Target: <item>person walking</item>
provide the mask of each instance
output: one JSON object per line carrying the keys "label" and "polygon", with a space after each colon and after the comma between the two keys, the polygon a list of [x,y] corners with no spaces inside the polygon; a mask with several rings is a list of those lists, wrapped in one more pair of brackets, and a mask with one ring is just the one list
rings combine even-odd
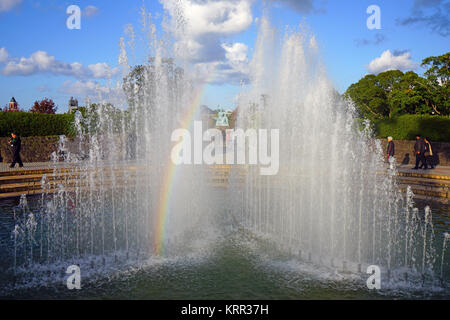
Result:
{"label": "person walking", "polygon": [[424,165],[424,170],[428,169],[425,157],[426,145],[423,139],[419,134],[417,135],[416,136],[416,142],[414,146],[414,152],[416,156],[416,163],[414,168],[412,169],[416,170],[419,169],[419,163],[422,162],[421,169]]}
{"label": "person walking", "polygon": [[19,165],[19,167],[23,167],[23,164],[20,156],[21,146],[21,139],[15,133],[11,133],[12,138],[9,142],[12,148],[13,156],[13,160],[10,166],[10,168],[14,168],[16,163],[20,164]]}
{"label": "person walking", "polygon": [[395,153],[395,145],[391,136],[390,136],[386,139],[388,140],[387,149],[387,158],[389,164],[391,160],[394,157]]}
{"label": "person walking", "polygon": [[426,148],[426,151],[424,151],[429,153],[428,157],[427,155],[426,157],[425,155],[426,163],[429,164],[431,169],[434,169],[434,157],[432,149],[431,144],[427,138],[425,136],[424,139],[425,144]]}

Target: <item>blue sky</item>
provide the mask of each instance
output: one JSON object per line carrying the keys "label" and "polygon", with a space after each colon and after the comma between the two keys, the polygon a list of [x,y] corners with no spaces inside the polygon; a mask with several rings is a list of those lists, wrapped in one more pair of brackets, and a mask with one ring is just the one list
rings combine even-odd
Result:
{"label": "blue sky", "polygon": [[[239,79],[246,76],[246,65],[251,58],[258,27],[258,21],[265,7],[273,25],[281,32],[286,26],[295,27],[301,24],[309,29],[316,37],[324,64],[337,90],[341,92],[368,73],[376,73],[392,68],[423,72],[419,65],[425,57],[442,54],[449,51],[449,33],[450,0],[266,0],[184,0],[190,30],[187,37],[192,48],[189,56],[207,71],[210,65],[225,67],[229,72],[216,75],[206,87],[202,103],[214,108],[218,106],[232,108],[234,99],[239,90]],[[82,102],[88,94],[94,98],[98,90],[107,94],[113,91],[118,74],[119,39],[123,36],[125,27],[130,23],[138,33],[140,27],[140,9],[144,2],[147,12],[151,13],[158,30],[162,29],[163,16],[172,17],[174,0],[129,0],[125,1],[97,0],[70,1],[52,0],[0,0],[0,106],[5,106],[13,95],[24,110],[28,110],[36,99],[52,98],[59,107],[58,112],[66,112],[68,99],[73,96]],[[69,30],[66,26],[67,15],[66,10],[70,5],[78,5],[82,10],[81,29]],[[370,5],[377,5],[381,11],[381,30],[368,30],[366,22],[369,16],[366,11]],[[216,30],[204,30],[207,23],[219,19],[221,24]]]}

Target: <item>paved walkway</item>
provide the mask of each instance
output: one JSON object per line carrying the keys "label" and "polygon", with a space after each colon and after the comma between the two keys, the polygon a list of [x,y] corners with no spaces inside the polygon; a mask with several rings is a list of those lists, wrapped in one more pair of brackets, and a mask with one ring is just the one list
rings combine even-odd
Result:
{"label": "paved walkway", "polygon": [[442,177],[448,177],[450,180],[450,166],[438,166],[434,169],[430,169],[424,170],[420,169],[416,170],[413,170],[414,165],[402,165],[397,167],[397,168],[399,172],[403,172],[412,173],[420,175],[428,175],[435,176],[439,179],[442,179]]}
{"label": "paved walkway", "polygon": [[[40,162],[24,163],[24,167],[20,169],[17,163],[14,169],[9,167],[10,163],[6,163],[2,162],[0,165],[0,172],[13,171],[31,169],[53,169],[55,166],[63,168],[64,167],[73,167],[74,165],[73,163],[55,162]],[[450,176],[450,166],[438,166],[434,169],[422,170],[413,170],[413,165],[401,165],[397,167],[398,171],[403,172],[409,172],[419,174],[435,175],[444,176]],[[82,161],[77,165],[83,165]],[[105,162],[106,166],[109,163]],[[129,162],[131,164],[133,163]]]}
{"label": "paved walkway", "polygon": [[[10,163],[3,163],[5,162],[0,163],[0,172],[12,172],[24,170],[29,170],[50,169],[54,169],[55,167],[62,168],[69,168],[77,166],[81,166],[84,164],[89,164],[89,162],[67,163],[69,162],[57,162],[55,163],[50,161],[48,162],[41,162],[23,163],[24,165],[21,169],[17,163],[14,168],[10,168]],[[102,163],[106,166],[112,163],[108,161]],[[127,164],[132,165],[135,163],[132,161],[127,161]]]}
{"label": "paved walkway", "polygon": [[[43,173],[51,173],[55,167],[64,168],[74,168],[74,166],[84,166],[95,165],[87,161],[77,163],[57,162],[45,162],[25,163],[23,168],[9,168],[9,163],[0,163],[0,198],[14,197],[19,196],[24,193],[29,194],[38,194],[42,190],[40,184]],[[398,166],[398,180],[400,189],[404,191],[409,186],[418,199],[431,200],[441,203],[450,204],[450,166],[440,166],[434,169],[424,170],[413,170],[411,165]],[[229,166],[212,166],[213,171],[215,168],[213,180],[211,180],[212,186],[219,187],[228,187],[228,170]],[[136,168],[140,166],[134,161],[126,161],[122,163],[107,161],[94,164],[100,167],[107,168],[121,168],[119,167]],[[386,172],[389,165],[386,164]]]}
{"label": "paved walkway", "polygon": [[[20,169],[18,164],[16,164],[15,168],[10,168],[10,163],[6,163],[2,162],[1,164],[0,162],[0,171],[2,172],[9,171],[13,171],[29,169],[44,169],[53,168],[54,163],[52,162],[42,162],[24,163],[24,167]],[[62,163],[60,164],[57,165],[63,166],[66,164]]]}

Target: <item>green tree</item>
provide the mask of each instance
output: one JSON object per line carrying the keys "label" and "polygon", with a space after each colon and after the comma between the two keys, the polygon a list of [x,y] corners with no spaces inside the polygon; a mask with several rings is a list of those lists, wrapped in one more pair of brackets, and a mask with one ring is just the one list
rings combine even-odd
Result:
{"label": "green tree", "polygon": [[[183,92],[186,89],[183,84],[184,70],[176,65],[173,59],[163,59],[158,62],[152,57],[147,64],[135,66],[123,80],[123,88],[128,104],[128,109],[124,115],[127,127],[134,131],[142,132],[146,125],[146,119],[153,119],[155,122],[159,120],[153,118],[158,107],[158,97],[162,95],[168,100],[174,102],[168,104],[168,109],[164,111],[168,114],[172,114],[177,100],[181,100]],[[173,121],[177,121],[174,117]]]}
{"label": "green tree", "polygon": [[402,71],[396,70],[391,70],[378,74],[376,77],[375,85],[379,86],[385,93],[386,103],[388,105],[389,111],[388,115],[390,119],[392,117],[397,113],[401,113],[403,104],[393,104],[392,99],[401,89],[401,85],[404,75]]}
{"label": "green tree", "polygon": [[450,59],[450,54],[447,53],[437,57],[430,57],[423,60],[422,66],[428,68],[423,78],[411,70],[405,73],[398,70],[392,70],[381,73],[377,75],[367,75],[356,83],[351,85],[344,94],[345,97],[350,99],[354,102],[359,113],[360,117],[374,120],[389,117],[389,118],[396,117],[403,114],[427,114],[450,115],[449,79],[450,75],[449,69]]}
{"label": "green tree", "polygon": [[355,104],[360,117],[372,119],[379,119],[389,115],[389,106],[387,102],[386,91],[379,85],[377,76],[373,75],[367,75],[356,83],[351,85],[344,94],[344,97],[351,99]]}
{"label": "green tree", "polygon": [[419,84],[426,90],[426,102],[433,110],[436,114],[449,115],[450,113],[450,103],[449,99],[450,85],[449,81],[450,75],[450,52],[443,55],[428,57],[422,61],[422,67],[428,68],[425,73],[426,79]]}
{"label": "green tree", "polygon": [[421,66],[429,69],[425,72],[425,76],[431,81],[439,82],[443,86],[447,86],[449,82],[450,74],[450,52],[447,53],[440,56],[434,56],[423,59]]}
{"label": "green tree", "polygon": [[433,110],[426,104],[426,100],[424,96],[425,92],[423,86],[419,84],[424,80],[413,71],[405,72],[390,95],[388,100],[390,107],[390,118],[403,114],[430,114]]}
{"label": "green tree", "polygon": [[130,110],[134,109],[152,102],[152,98],[157,94],[158,87],[163,81],[166,82],[166,88],[169,88],[169,92],[179,92],[176,87],[181,84],[180,80],[183,79],[184,71],[182,68],[176,66],[173,59],[163,59],[158,65],[153,57],[152,57],[147,65],[136,65],[131,71],[123,80],[123,87]]}

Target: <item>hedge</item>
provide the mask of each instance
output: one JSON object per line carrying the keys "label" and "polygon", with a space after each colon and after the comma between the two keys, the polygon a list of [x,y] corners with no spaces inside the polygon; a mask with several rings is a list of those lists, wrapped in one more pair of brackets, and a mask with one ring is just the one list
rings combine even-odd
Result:
{"label": "hedge", "polygon": [[[418,115],[404,115],[394,118],[378,120],[374,122],[374,126],[377,137],[384,138],[391,136],[397,140],[415,140],[416,134],[420,134],[436,142],[450,142],[450,117],[446,116]],[[74,131],[73,128],[74,114],[46,114],[19,112],[0,112],[0,137],[10,136],[11,132],[15,132],[23,137],[32,136],[41,136],[64,135],[72,136]]]}
{"label": "hedge", "polygon": [[450,117],[446,116],[418,115],[402,115],[394,118],[378,120],[374,123],[376,135],[380,138],[384,138],[391,136],[397,140],[415,140],[416,135],[419,134],[424,137],[426,137],[436,142],[450,142]]}
{"label": "hedge", "polygon": [[65,134],[70,136],[73,135],[73,128],[74,114],[45,114],[21,112],[0,112],[0,137],[10,136],[11,132],[14,132],[23,137],[32,136],[44,136],[61,135]]}

